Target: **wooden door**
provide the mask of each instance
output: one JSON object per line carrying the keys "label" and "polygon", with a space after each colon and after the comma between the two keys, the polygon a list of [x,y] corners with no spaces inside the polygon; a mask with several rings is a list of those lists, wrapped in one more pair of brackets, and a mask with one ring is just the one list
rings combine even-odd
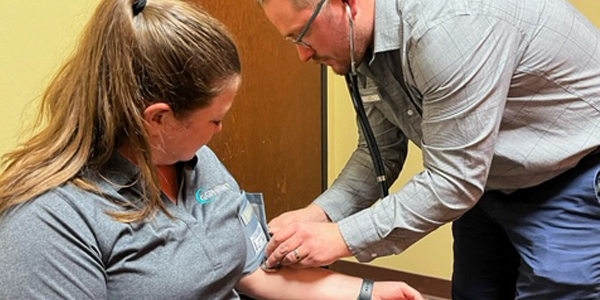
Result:
{"label": "wooden door", "polygon": [[268,21],[255,0],[199,0],[206,10],[224,23],[235,36],[242,60],[242,85],[231,111],[224,121],[224,130],[208,144],[218,155],[245,191],[264,192],[269,219],[289,210],[305,206],[321,193],[324,187],[324,165],[323,150],[324,146],[322,96],[322,71],[319,65],[301,63],[293,45],[287,43]]}

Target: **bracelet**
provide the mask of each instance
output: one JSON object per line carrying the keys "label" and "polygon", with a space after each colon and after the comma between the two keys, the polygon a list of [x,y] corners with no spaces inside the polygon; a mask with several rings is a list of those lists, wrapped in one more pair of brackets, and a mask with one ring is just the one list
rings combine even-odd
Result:
{"label": "bracelet", "polygon": [[373,293],[374,281],[369,279],[363,279],[360,292],[358,297],[357,300],[370,300],[372,299]]}

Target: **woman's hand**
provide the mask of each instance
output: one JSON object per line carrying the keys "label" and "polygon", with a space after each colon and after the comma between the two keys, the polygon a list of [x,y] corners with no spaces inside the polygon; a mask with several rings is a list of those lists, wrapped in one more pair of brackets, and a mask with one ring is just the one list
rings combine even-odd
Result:
{"label": "woman's hand", "polygon": [[424,300],[423,296],[416,290],[403,282],[397,282],[387,281],[385,282],[375,282],[373,292],[373,300]]}

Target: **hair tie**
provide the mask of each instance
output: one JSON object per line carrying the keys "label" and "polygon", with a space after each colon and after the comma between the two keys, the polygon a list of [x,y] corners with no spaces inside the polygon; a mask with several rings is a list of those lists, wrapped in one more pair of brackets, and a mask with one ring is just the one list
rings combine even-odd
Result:
{"label": "hair tie", "polygon": [[134,2],[132,7],[133,11],[133,15],[136,16],[143,11],[147,3],[147,0],[138,0]]}

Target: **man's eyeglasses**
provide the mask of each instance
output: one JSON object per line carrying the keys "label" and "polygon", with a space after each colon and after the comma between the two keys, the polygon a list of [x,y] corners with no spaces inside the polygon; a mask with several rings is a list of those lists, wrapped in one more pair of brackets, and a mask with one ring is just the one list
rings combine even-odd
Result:
{"label": "man's eyeglasses", "polygon": [[327,0],[321,0],[317,5],[315,9],[315,10],[299,35],[295,38],[290,37],[286,37],[286,40],[295,44],[297,44],[305,47],[312,48],[312,46],[302,40],[306,34],[311,25],[320,12],[324,4]]}

